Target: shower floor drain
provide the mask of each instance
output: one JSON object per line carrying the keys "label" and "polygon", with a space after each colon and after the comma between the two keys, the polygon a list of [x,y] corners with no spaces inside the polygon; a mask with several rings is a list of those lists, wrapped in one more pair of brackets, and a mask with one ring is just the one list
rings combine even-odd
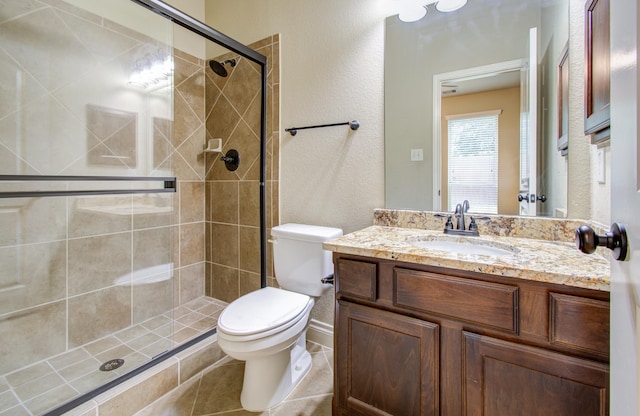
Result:
{"label": "shower floor drain", "polygon": [[113,359],[104,363],[99,367],[100,371],[111,371],[121,367],[124,363],[124,359]]}

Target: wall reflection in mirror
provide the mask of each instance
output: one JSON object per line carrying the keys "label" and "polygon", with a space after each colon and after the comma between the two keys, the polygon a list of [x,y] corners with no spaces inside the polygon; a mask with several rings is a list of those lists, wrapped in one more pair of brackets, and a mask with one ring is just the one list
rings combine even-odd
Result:
{"label": "wall reflection in mirror", "polygon": [[[418,22],[406,23],[393,16],[386,18],[385,51],[385,201],[386,208],[447,211],[466,198],[471,202],[471,212],[580,218],[590,219],[606,223],[609,219],[608,143],[601,144],[598,150],[584,134],[584,3],[578,0],[473,0],[455,12],[441,14],[434,9]],[[559,118],[558,89],[563,87],[569,103]],[[559,123],[564,123],[565,136],[559,148]],[[561,86],[558,75],[560,62],[565,75]],[[422,149],[423,160],[415,160],[415,150]],[[568,64],[563,61],[565,48],[569,51]],[[604,163],[597,164],[598,153]]]}

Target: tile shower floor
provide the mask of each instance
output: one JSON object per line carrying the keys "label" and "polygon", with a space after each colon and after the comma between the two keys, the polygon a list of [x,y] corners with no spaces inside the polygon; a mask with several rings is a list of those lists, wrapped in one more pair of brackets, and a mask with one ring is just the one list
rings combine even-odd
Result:
{"label": "tile shower floor", "polygon": [[[175,308],[170,312],[151,318],[137,325],[69,351],[7,374],[0,376],[0,416],[39,415],[77,396],[109,381],[133,369],[159,354],[201,334],[217,325],[217,318],[227,303],[208,297],[201,297]],[[124,359],[124,364],[120,368],[106,372],[98,369],[105,362],[117,358]]]}
{"label": "tile shower floor", "polygon": [[281,404],[263,412],[249,412],[241,408],[240,399],[244,369],[244,363],[227,357],[210,367],[140,411],[134,416],[207,416],[214,415],[237,416],[253,415],[272,416],[330,416],[333,387],[333,350],[307,341],[307,347],[312,357],[312,367],[310,371],[295,389]]}

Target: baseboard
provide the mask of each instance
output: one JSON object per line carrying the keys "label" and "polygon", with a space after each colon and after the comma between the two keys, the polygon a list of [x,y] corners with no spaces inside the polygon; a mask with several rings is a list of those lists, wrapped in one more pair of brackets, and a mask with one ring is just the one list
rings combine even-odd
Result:
{"label": "baseboard", "polygon": [[324,322],[313,319],[312,318],[306,334],[307,340],[314,342],[329,348],[333,348],[333,325],[328,324]]}

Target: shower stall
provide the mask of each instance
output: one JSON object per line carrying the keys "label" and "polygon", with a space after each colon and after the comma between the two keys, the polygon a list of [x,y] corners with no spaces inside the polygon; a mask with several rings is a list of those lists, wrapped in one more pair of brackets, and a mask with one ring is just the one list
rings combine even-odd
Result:
{"label": "shower stall", "polygon": [[[268,60],[277,55],[278,35],[245,46],[158,0],[28,0],[8,0],[0,8],[0,340],[0,413],[34,415],[63,413],[215,333],[216,318],[228,301],[270,282],[265,239],[269,228],[277,224],[278,118],[266,118],[278,104],[270,95],[278,90],[277,68]],[[236,170],[226,169],[231,149],[238,153]],[[174,36],[179,30],[189,34],[191,40],[183,46]],[[206,147],[211,140],[218,148]]]}

